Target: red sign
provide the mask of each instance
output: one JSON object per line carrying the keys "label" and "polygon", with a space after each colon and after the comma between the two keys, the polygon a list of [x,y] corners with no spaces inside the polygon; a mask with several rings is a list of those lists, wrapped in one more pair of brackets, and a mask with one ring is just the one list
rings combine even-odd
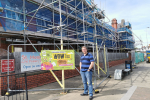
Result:
{"label": "red sign", "polygon": [[[2,61],[1,59],[1,72],[7,72],[8,70],[8,60],[7,59],[3,59]],[[9,69],[10,73],[12,71],[14,71],[14,59],[9,59]]]}

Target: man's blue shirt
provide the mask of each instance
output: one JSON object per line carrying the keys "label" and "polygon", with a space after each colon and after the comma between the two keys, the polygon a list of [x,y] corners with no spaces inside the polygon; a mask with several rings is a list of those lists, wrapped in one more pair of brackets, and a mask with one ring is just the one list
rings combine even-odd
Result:
{"label": "man's blue shirt", "polygon": [[[81,64],[82,63],[81,67],[81,71],[83,71],[83,72],[88,70],[90,66],[91,62],[94,62],[94,59],[91,53],[87,53],[84,57],[84,55],[83,53],[80,59]],[[92,72],[92,69],[91,70]]]}

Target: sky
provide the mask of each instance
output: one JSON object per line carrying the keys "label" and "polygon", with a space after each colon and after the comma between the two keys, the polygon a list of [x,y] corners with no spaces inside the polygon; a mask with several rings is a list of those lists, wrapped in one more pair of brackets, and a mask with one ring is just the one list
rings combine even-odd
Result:
{"label": "sky", "polygon": [[[134,34],[134,38],[136,43],[134,44],[140,44],[140,41],[141,40],[144,41],[143,42],[143,46],[147,46],[147,41],[149,45],[150,43],[150,0],[94,0],[95,4],[97,4],[98,8],[102,8],[100,9],[105,10],[106,15],[111,21],[114,18],[116,18],[118,23],[121,23],[121,19],[125,19],[126,23],[128,20],[132,25],[132,30]],[[137,48],[141,47],[141,45],[136,45]],[[140,39],[139,41],[138,37]]]}

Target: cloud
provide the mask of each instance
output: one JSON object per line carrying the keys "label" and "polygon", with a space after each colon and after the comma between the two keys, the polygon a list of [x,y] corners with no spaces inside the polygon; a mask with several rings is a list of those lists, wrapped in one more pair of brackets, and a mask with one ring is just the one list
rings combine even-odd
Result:
{"label": "cloud", "polygon": [[[142,39],[143,43],[143,45],[147,45],[147,38],[149,39],[148,44],[150,44],[150,28],[148,31],[147,27],[150,27],[150,22],[149,17],[150,19],[150,12],[149,14],[150,8],[150,0],[143,0],[145,1],[139,0],[95,0],[95,3],[98,4],[99,9],[101,7],[104,11],[105,9],[106,14],[110,20],[114,18],[116,18],[119,24],[121,21],[121,19],[125,19],[125,21],[129,21],[132,25],[132,31],[133,31],[136,36],[135,36],[134,37],[136,42],[137,42],[140,40],[138,39],[139,38]],[[101,1],[101,5],[100,7],[100,3]],[[137,36],[139,37],[137,38],[136,35]],[[147,32],[147,37],[146,35]]]}

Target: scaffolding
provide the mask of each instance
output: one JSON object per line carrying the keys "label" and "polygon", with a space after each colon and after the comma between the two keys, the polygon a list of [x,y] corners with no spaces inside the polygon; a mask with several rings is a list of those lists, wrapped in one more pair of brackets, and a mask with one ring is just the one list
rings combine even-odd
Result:
{"label": "scaffolding", "polygon": [[[62,39],[69,42],[74,42],[79,43],[77,42],[88,43],[96,43],[100,46],[103,40],[105,45],[109,49],[116,50],[124,48],[131,49],[135,48],[134,47],[134,43],[133,39],[129,39],[128,37],[132,37],[132,32],[128,29],[125,27],[126,28],[122,28],[116,29],[109,25],[105,21],[107,18],[109,22],[110,21],[107,16],[105,15],[104,11],[100,9],[94,4],[94,0],[46,0],[42,1],[38,0],[1,0],[0,3],[0,7],[4,10],[1,10],[0,15],[0,22],[2,27],[1,31],[1,35],[9,37],[18,36],[18,34],[22,36],[23,34],[24,41],[24,45],[25,43],[27,35],[28,37],[41,38],[45,38],[49,39],[50,38],[54,39],[54,43],[58,40]],[[124,35],[121,36],[118,34],[122,32],[125,32],[127,40],[123,39]],[[131,28],[131,23],[126,23],[126,26],[130,26]],[[24,51],[26,51],[26,49],[24,46]],[[118,36],[122,37],[120,38],[116,37]],[[61,33],[62,31],[62,35],[61,37]]]}
{"label": "scaffolding", "polygon": [[[121,45],[121,49],[122,48],[130,50],[133,50],[134,49],[134,45],[135,41],[133,37],[132,31],[126,27],[122,28],[120,28],[117,30],[119,35],[119,44]],[[130,24],[129,23],[129,25],[130,25]]]}
{"label": "scaffolding", "polygon": [[74,42],[79,43],[77,42],[88,43],[96,43],[96,40],[98,45],[101,45],[102,41],[105,41],[106,47],[111,48],[117,48],[115,37],[115,29],[109,25],[104,22],[104,19],[108,17],[104,15],[104,11],[103,11],[96,6],[93,1],[89,0],[80,0],[82,1],[76,0],[49,0],[51,1],[46,0],[42,1],[42,2],[38,0],[2,0],[0,3],[2,8],[3,6],[4,11],[0,13],[0,21],[3,27],[4,31],[8,34],[12,32],[13,31],[20,33],[24,37],[24,41],[25,41],[27,36],[30,37],[36,36],[37,37],[41,37],[52,38],[55,40],[63,39],[69,42]]}

